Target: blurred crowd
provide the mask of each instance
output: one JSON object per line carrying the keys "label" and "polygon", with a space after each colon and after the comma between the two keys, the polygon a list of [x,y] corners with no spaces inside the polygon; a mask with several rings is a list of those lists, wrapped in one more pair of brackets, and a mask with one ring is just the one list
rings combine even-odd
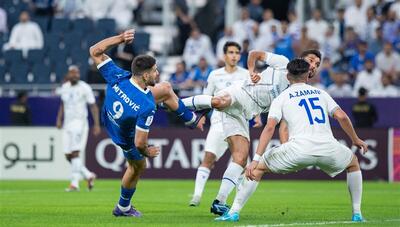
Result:
{"label": "blurred crowd", "polygon": [[400,1],[368,0],[337,1],[331,15],[323,15],[319,9],[312,10],[311,18],[302,23],[298,18],[295,11],[289,8],[286,19],[277,21],[272,10],[264,7],[263,0],[252,0],[243,4],[240,10],[240,18],[231,26],[223,28],[223,32],[212,42],[214,35],[202,33],[201,28],[197,23],[196,18],[191,18],[187,15],[184,6],[177,5],[178,24],[181,34],[191,34],[184,42],[182,60],[176,66],[176,72],[171,75],[171,81],[178,90],[200,92],[207,79],[207,73],[212,69],[223,65],[222,45],[227,41],[236,41],[243,46],[242,59],[240,65],[246,67],[248,51],[254,49],[268,51],[283,55],[292,60],[304,50],[314,48],[320,49],[323,54],[323,60],[318,76],[311,81],[313,85],[326,90],[334,97],[346,97],[357,96],[360,88],[365,88],[371,97],[398,97],[400,82]]}
{"label": "blurred crowd", "polygon": [[[323,61],[318,75],[310,82],[315,86],[325,89],[334,97],[346,97],[357,96],[360,88],[365,88],[371,97],[399,97],[400,75],[400,0],[363,0],[337,1],[329,14],[323,14],[318,7],[311,8],[311,18],[306,18],[305,22],[300,21],[294,9],[295,1],[288,0],[290,8],[283,20],[276,19],[273,10],[262,0],[238,1],[241,6],[238,19],[230,26],[225,26],[224,17],[226,0],[206,1],[195,1],[175,0],[172,5],[176,16],[175,23],[178,32],[173,53],[182,56],[182,61],[177,62],[175,72],[170,75],[169,79],[176,90],[185,94],[201,94],[212,69],[223,66],[222,46],[227,41],[235,41],[242,45],[240,66],[245,67],[249,50],[254,49],[268,51],[284,55],[290,59],[296,58],[304,49],[319,48],[323,54]],[[2,51],[13,50],[21,50],[25,58],[30,50],[46,48],[47,33],[62,29],[52,24],[51,20],[44,24],[36,18],[67,18],[74,22],[82,18],[98,21],[108,18],[113,20],[115,28],[111,32],[117,32],[131,27],[137,18],[137,14],[145,8],[144,0],[4,0],[0,5],[0,34],[6,34],[7,39],[2,46]],[[123,67],[129,69],[131,59],[137,54],[134,47],[121,45],[111,54]],[[89,66],[81,72],[86,72],[90,83],[103,83],[95,68]],[[9,5],[17,4],[22,7],[14,11]],[[72,63],[87,67],[75,61],[71,50]],[[81,44],[78,49],[82,51],[88,47]],[[191,4],[197,4],[195,14]],[[51,61],[51,47],[49,47],[49,56]],[[82,56],[76,56],[78,60],[82,60]],[[61,52],[58,45],[55,51]],[[88,38],[91,34],[82,34]],[[67,40],[65,35],[63,39],[66,44]],[[104,33],[96,38],[101,39]],[[81,33],[71,33],[72,36]],[[37,20],[30,20],[33,16]]]}

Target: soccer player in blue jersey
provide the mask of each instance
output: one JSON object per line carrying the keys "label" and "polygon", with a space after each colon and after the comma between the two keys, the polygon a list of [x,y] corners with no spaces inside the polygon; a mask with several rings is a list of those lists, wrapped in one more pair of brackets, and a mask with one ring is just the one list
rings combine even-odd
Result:
{"label": "soccer player in blue jersey", "polygon": [[164,103],[165,106],[173,111],[188,125],[197,126],[202,130],[202,124],[197,116],[186,108],[182,102],[174,93],[169,83],[162,83],[156,84],[159,73],[157,69],[156,61],[153,57],[146,55],[139,55],[133,59],[131,69],[132,73],[119,68],[105,53],[107,50],[116,45],[124,43],[131,43],[134,38],[134,30],[128,30],[121,34],[104,39],[90,48],[90,54],[97,67],[107,82],[106,99],[101,114],[102,121],[114,143],[121,147],[128,162],[128,166],[122,179],[121,192],[119,201],[112,213],[116,216],[123,216],[140,217],[143,215],[133,207],[130,203],[132,197],[136,189],[136,185],[146,166],[146,162],[145,157],[153,158],[159,154],[161,148],[148,145],[148,135],[150,126],[153,120],[156,109],[156,103]]}

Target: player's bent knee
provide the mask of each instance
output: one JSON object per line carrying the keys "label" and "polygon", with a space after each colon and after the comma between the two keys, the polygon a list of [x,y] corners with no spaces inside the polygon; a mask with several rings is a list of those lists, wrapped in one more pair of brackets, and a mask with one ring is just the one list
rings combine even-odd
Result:
{"label": "player's bent knee", "polygon": [[353,172],[361,170],[360,169],[360,168],[357,156],[353,154],[352,160],[346,169],[348,173],[349,172]]}

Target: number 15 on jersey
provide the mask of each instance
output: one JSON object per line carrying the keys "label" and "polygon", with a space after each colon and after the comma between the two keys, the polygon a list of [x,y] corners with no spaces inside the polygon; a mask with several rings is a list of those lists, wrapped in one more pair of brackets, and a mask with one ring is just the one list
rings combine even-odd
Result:
{"label": "number 15 on jersey", "polygon": [[[325,123],[325,116],[324,111],[322,107],[316,103],[317,101],[318,103],[319,99],[318,97],[312,97],[314,98],[303,99],[302,98],[298,104],[299,106],[304,107],[307,114],[310,125],[313,125],[314,123],[315,122],[319,124],[321,124]],[[311,106],[311,110],[310,108]]]}

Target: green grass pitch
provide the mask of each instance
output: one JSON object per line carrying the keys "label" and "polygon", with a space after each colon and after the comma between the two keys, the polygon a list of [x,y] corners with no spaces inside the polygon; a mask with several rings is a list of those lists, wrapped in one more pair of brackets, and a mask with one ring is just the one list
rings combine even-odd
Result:
{"label": "green grass pitch", "polygon": [[[86,191],[82,182],[81,192],[67,193],[62,190],[68,183],[64,181],[0,181],[0,226],[128,226],[242,226],[249,225],[272,226],[342,226],[347,225],[378,226],[400,226],[400,184],[391,184],[384,182],[364,182],[363,201],[363,214],[367,222],[360,224],[349,223],[351,216],[351,207],[345,181],[263,181],[242,211],[240,221],[236,223],[219,223],[214,221],[215,216],[209,213],[209,207],[218,190],[220,181],[208,181],[200,207],[189,207],[188,203],[195,183],[191,180],[143,180],[139,182],[137,191],[133,198],[133,203],[144,215],[141,219],[129,218],[116,218],[112,216],[111,212],[119,197],[119,180],[97,180],[95,189],[91,192]],[[234,196],[232,193],[229,201],[231,205]]]}

